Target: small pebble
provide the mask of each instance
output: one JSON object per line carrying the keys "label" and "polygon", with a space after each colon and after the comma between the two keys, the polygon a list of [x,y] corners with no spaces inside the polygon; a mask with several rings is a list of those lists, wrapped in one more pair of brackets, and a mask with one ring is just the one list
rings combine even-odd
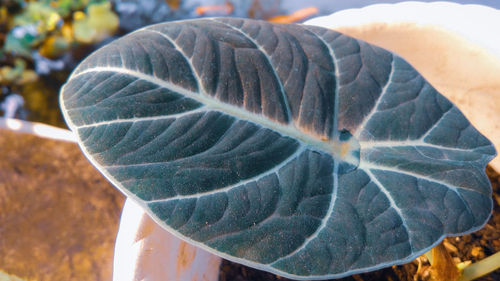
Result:
{"label": "small pebble", "polygon": [[473,249],[472,247],[471,254],[474,257],[478,257],[483,251],[481,247],[474,247]]}

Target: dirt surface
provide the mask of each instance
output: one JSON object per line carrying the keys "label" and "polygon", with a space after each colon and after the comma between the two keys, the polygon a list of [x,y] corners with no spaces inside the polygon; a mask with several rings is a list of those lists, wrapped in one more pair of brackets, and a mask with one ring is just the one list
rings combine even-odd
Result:
{"label": "dirt surface", "polygon": [[[62,280],[66,281],[101,280],[111,280],[114,243],[124,197],[95,170],[85,158],[76,144],[72,143],[39,138],[35,136],[0,129],[0,271],[17,276],[24,280]],[[0,280],[4,280],[0,274]]]}
{"label": "dirt surface", "polygon": [[[457,237],[448,237],[442,242],[455,261],[456,263],[469,261],[475,262],[500,251],[500,174],[496,173],[492,168],[488,167],[486,171],[493,187],[493,195],[494,207],[492,216],[483,229],[474,233]],[[339,281],[376,281],[380,280],[395,281],[426,281],[431,280],[430,269],[430,264],[426,258],[422,256],[410,263],[399,266],[394,266],[380,270],[368,273],[355,275],[340,279],[331,279]],[[219,281],[275,281],[273,280],[286,281],[291,279],[289,279],[234,263],[224,260],[221,265],[221,268]],[[500,270],[497,270],[477,280],[482,281],[496,281],[500,280]]]}

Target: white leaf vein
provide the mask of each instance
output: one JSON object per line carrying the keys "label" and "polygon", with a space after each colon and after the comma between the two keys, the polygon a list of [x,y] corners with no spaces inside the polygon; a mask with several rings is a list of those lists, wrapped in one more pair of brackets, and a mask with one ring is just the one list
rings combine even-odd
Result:
{"label": "white leaf vein", "polygon": [[228,27],[238,32],[255,45],[255,46],[264,56],[268,63],[271,68],[273,75],[279,86],[283,101],[286,112],[285,111],[286,116],[286,120],[290,122],[293,121],[290,107],[286,93],[283,84],[272,63],[271,57],[269,53],[253,38],[248,34],[241,29],[231,25],[223,22],[216,19],[210,19],[218,23],[223,24]]}
{"label": "white leaf vein", "polygon": [[462,202],[469,213],[473,216],[473,213],[469,205],[458,190],[461,189],[477,193],[484,195],[480,191],[470,188],[459,186],[454,186],[442,181],[423,175],[407,171],[405,171],[392,167],[377,165],[367,161],[363,161],[360,165],[359,168],[366,171],[371,170],[378,170],[392,172],[401,174],[413,177],[417,179],[423,180],[441,185],[456,193],[458,197]]}
{"label": "white leaf vein", "polygon": [[175,48],[183,57],[186,61],[190,68],[191,72],[195,75],[196,79],[197,87],[201,92],[202,94],[207,95],[207,91],[206,90],[202,84],[201,79],[192,62],[191,58],[188,58],[185,54],[183,49],[171,38],[165,34],[156,30],[150,29],[145,29],[145,31],[147,31],[158,34],[171,43]]}
{"label": "white leaf vein", "polygon": [[455,186],[443,181],[424,175],[400,169],[393,167],[381,165],[371,162],[365,160],[365,161],[360,162],[359,168],[364,170],[368,169],[373,170],[379,170],[392,172],[406,175],[438,184],[446,187],[457,193],[460,198],[461,196],[457,189],[461,189],[482,194],[480,191],[474,189],[461,186]]}
{"label": "white leaf vein", "polygon": [[327,43],[323,37],[311,30],[306,28],[307,30],[316,36],[317,39],[328,49],[330,57],[334,66],[335,77],[334,100],[334,111],[332,114],[332,127],[333,125],[332,132],[334,134],[338,134],[338,123],[339,101],[339,94],[340,86],[339,81],[340,73],[339,64],[339,60],[336,55],[335,52],[328,42]]}
{"label": "white leaf vein", "polygon": [[[339,163],[335,160],[334,164],[333,177],[333,188],[329,206],[327,211],[325,215],[322,219],[320,224],[314,233],[305,239],[303,243],[300,246],[290,253],[268,264],[276,263],[287,258],[295,255],[299,252],[306,248],[320,233],[327,225],[329,220],[333,214],[337,197],[338,183],[338,175]],[[332,134],[338,134],[338,103],[339,87],[338,78],[339,72],[338,61],[333,49],[324,39],[323,37],[317,34],[311,30],[306,29],[316,36],[329,51],[330,56],[334,65],[335,72],[336,76],[335,80],[336,84],[334,91],[335,99],[334,111],[332,114],[333,118],[332,122],[333,126]]]}
{"label": "white leaf vein", "polygon": [[276,263],[287,258],[295,255],[307,247],[313,240],[317,238],[321,231],[328,226],[328,221],[332,216],[335,207],[335,203],[337,198],[338,184],[338,173],[339,165],[337,161],[334,162],[333,177],[333,185],[331,198],[328,209],[325,215],[322,219],[320,224],[314,233],[307,237],[301,245],[293,251],[285,256],[281,257],[278,259],[268,264],[269,265]]}
{"label": "white leaf vein", "polygon": [[399,217],[401,218],[403,227],[404,227],[408,235],[408,242],[410,246],[411,252],[412,253],[414,253],[414,248],[412,242],[410,230],[406,222],[405,216],[404,215],[402,209],[398,207],[394,199],[390,193],[378,180],[368,169],[364,169],[363,171],[365,172],[373,183],[376,184],[379,189],[386,197],[389,201],[391,208],[395,210]]}
{"label": "white leaf vein", "polygon": [[[146,201],[145,202],[149,204],[151,203],[168,202],[174,200],[178,200],[196,198],[200,198],[206,196],[222,193],[226,193],[236,187],[245,185],[246,184],[257,181],[260,179],[278,172],[282,168],[296,159],[304,152],[307,150],[303,147],[298,147],[296,151],[291,155],[276,166],[266,172],[244,180],[238,182],[234,184],[223,187],[217,189],[204,192],[200,192],[195,194],[191,194],[185,195],[180,194],[169,198]],[[124,167],[128,167],[125,164]],[[112,167],[117,167],[115,166],[109,166]]]}
{"label": "white leaf vein", "polygon": [[369,121],[377,111],[377,109],[384,97],[387,92],[389,87],[392,83],[393,76],[395,72],[395,63],[394,65],[395,59],[393,54],[392,58],[391,67],[391,71],[389,75],[388,79],[381,92],[375,104],[372,108],[370,112],[365,116],[363,120],[357,128],[353,135],[355,138],[359,139],[361,133]]}
{"label": "white leaf vein", "polygon": [[[366,149],[381,148],[385,147],[389,148],[406,147],[422,147],[420,146],[434,148],[442,150],[456,151],[461,152],[470,152],[470,149],[465,149],[453,147],[450,147],[429,143],[426,142],[421,139],[417,139],[413,140],[389,141],[366,141],[360,142],[361,149]],[[482,146],[475,147],[477,148],[489,146],[490,145],[486,145]]]}
{"label": "white leaf vein", "polygon": [[[324,141],[317,137],[306,133],[299,130],[294,126],[290,124],[282,124],[272,120],[260,114],[253,113],[231,104],[223,103],[213,97],[199,94],[191,91],[159,78],[133,70],[120,67],[93,67],[80,72],[71,78],[73,79],[85,74],[99,72],[114,72],[132,76],[165,88],[205,105],[204,108],[220,112],[229,115],[238,119],[247,121],[276,132],[283,136],[295,139],[311,149],[320,152],[329,154],[338,159],[342,158],[338,153],[336,145],[338,145],[335,140],[329,141]],[[117,120],[103,121],[109,124],[123,121]],[[132,120],[126,119],[122,122],[129,122]],[[144,118],[162,118],[161,117],[146,117]],[[77,129],[83,127],[76,125]],[[344,159],[346,162],[350,159]],[[82,125],[85,126],[93,126],[91,125]],[[135,121],[140,121],[140,118]]]}
{"label": "white leaf vein", "polygon": [[108,125],[124,123],[131,123],[148,121],[152,121],[170,119],[177,119],[189,115],[199,113],[208,112],[203,106],[194,110],[186,111],[181,113],[157,116],[138,117],[118,119],[113,119],[113,120],[97,122],[78,126],[78,129],[91,127],[95,127],[104,125]]}

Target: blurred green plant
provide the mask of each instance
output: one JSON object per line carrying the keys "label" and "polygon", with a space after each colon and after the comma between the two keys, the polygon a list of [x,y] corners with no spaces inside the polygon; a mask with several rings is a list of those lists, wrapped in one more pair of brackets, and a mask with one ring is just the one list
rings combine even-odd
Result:
{"label": "blurred green plant", "polygon": [[[9,108],[7,102],[13,95],[22,99],[22,111],[24,115],[16,115],[17,118],[26,118],[59,126],[64,126],[59,113],[57,102],[57,94],[61,85],[66,79],[74,64],[92,50],[92,46],[113,35],[119,29],[119,19],[113,8],[111,0],[0,0],[0,115],[7,114],[5,108]],[[43,78],[39,79],[42,74]]]}
{"label": "blurred green plant", "polygon": [[14,66],[4,66],[0,68],[0,84],[6,84],[13,83],[19,85],[28,83],[33,82],[37,79],[37,74],[32,70],[26,68],[26,62],[20,58],[16,58],[14,61]]}
{"label": "blurred green plant", "polygon": [[4,65],[0,69],[0,84],[9,85],[22,85],[36,80],[38,74],[46,74],[53,69],[61,70],[64,66],[63,61],[58,62],[64,54],[84,44],[95,44],[113,34],[119,28],[119,19],[113,10],[110,1],[106,0],[45,0],[31,1],[7,0],[2,2],[0,10],[0,64]]}

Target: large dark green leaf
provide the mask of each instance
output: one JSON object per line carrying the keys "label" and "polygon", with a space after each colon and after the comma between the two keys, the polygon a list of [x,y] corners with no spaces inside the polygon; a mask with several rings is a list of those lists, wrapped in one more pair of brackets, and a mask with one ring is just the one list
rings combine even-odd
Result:
{"label": "large dark green leaf", "polygon": [[491,188],[483,169],[496,153],[490,142],[472,127],[456,107],[438,93],[403,59],[385,50],[335,32],[311,26],[270,24],[266,22],[236,19],[205,19],[161,24],[137,31],[104,47],[85,60],[75,71],[62,92],[61,104],[68,124],[78,135],[82,149],[96,167],[123,192],[144,207],[158,223],[181,238],[228,259],[293,278],[319,279],[344,276],[411,260],[431,248],[445,236],[475,231],[485,223],[491,211]]}

